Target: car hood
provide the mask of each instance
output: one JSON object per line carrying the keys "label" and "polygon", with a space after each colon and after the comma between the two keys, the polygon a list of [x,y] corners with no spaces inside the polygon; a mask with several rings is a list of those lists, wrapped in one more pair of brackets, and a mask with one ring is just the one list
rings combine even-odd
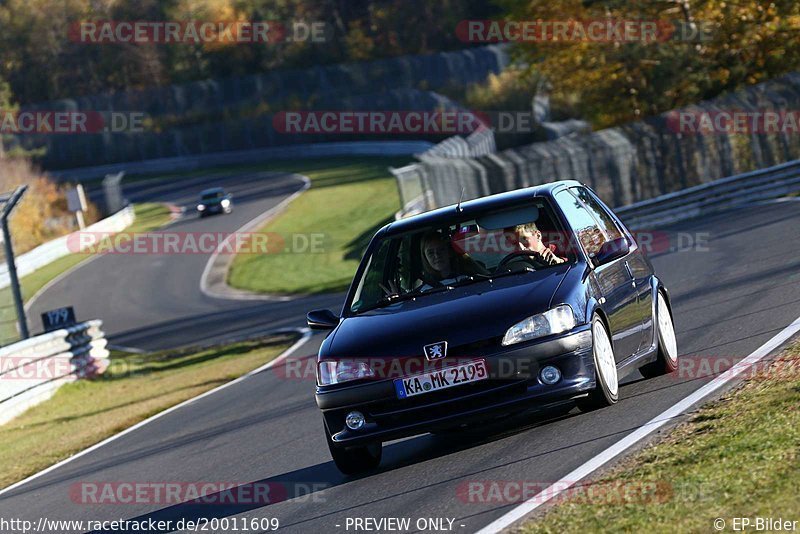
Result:
{"label": "car hood", "polygon": [[336,328],[322,358],[393,358],[418,357],[423,354],[423,345],[447,341],[448,351],[502,336],[510,326],[529,316],[547,310],[554,293],[571,266],[566,264],[541,271],[502,277],[491,282],[485,281],[421,297],[414,300],[403,301],[353,317],[347,317]]}

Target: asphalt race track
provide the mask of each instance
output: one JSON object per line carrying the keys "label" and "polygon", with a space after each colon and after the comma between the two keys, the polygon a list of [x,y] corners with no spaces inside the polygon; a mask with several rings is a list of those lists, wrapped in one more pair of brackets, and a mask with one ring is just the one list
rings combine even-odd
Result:
{"label": "asphalt race track", "polygon": [[[112,345],[150,350],[211,343],[253,335],[276,329],[304,326],[306,308],[309,303],[229,300],[208,296],[199,290],[199,281],[210,255],[198,254],[108,254],[91,260],[46,289],[33,303],[27,313],[32,332],[41,331],[40,312],[68,305],[73,306],[79,320],[100,318]],[[124,188],[125,196],[133,202],[158,201],[185,207],[185,215],[162,231],[181,233],[209,232],[231,233],[303,187],[302,179],[288,174],[257,172],[226,176],[213,175],[170,182],[136,183]],[[201,190],[218,184],[233,194],[234,208],[232,214],[211,216],[200,219],[195,208]],[[340,305],[341,297],[312,297],[312,304],[328,308]]]}
{"label": "asphalt race track", "polygon": [[[493,438],[475,441],[426,435],[386,444],[380,470],[351,480],[339,474],[330,459],[322,432],[322,419],[313,400],[313,378],[288,379],[285,362],[177,410],[0,497],[0,516],[38,521],[40,517],[77,520],[123,519],[278,518],[281,532],[346,532],[347,518],[411,517],[411,531],[419,518],[452,518],[454,532],[474,532],[511,509],[517,502],[469,502],[462,491],[469,481],[521,481],[548,483],[557,480],[712,379],[708,376],[697,376],[689,362],[704,358],[743,358],[800,316],[800,202],[786,201],[759,205],[683,223],[664,230],[688,249],[651,253],[656,269],[671,291],[683,369],[693,370],[646,381],[634,374],[621,388],[621,400],[616,406],[588,414],[531,416],[497,427]],[[73,303],[81,317],[103,317],[115,343],[144,347],[166,346],[214,336],[221,330],[244,331],[302,324],[302,314],[317,302],[264,303],[215,301],[199,293],[198,280],[203,258],[106,258],[97,260],[69,276],[43,295],[35,307]],[[269,482],[278,497],[273,504],[83,504],[69,491],[81,482],[227,482],[237,484]],[[298,187],[287,176],[261,181],[255,176],[241,187],[255,189],[252,206],[238,202],[234,216],[184,221],[184,228],[196,230],[207,224],[235,227]],[[292,357],[313,357],[322,338],[317,334]]]}

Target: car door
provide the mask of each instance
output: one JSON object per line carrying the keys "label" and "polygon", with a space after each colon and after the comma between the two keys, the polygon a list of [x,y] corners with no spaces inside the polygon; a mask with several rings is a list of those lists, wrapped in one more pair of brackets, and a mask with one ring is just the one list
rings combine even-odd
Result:
{"label": "car door", "polygon": [[[599,286],[603,302],[602,306],[608,317],[616,362],[622,361],[637,351],[641,340],[641,319],[637,304],[637,292],[633,278],[627,263],[628,257],[624,256],[600,265],[592,265],[595,278]],[[560,191],[555,197],[581,246],[590,260],[596,256],[604,243],[619,236],[613,232],[614,228],[608,228],[596,219],[592,213],[580,199],[577,192],[573,189]]]}
{"label": "car door", "polygon": [[652,285],[651,280],[654,273],[651,264],[647,259],[642,249],[638,247],[631,251],[628,263],[636,285],[637,293],[637,304],[642,321],[641,328],[642,335],[640,341],[639,350],[643,350],[652,346],[654,339],[654,334],[655,328],[653,311],[654,309]]}
{"label": "car door", "polygon": [[627,237],[630,248],[629,253],[626,258],[626,265],[634,281],[637,295],[637,314],[641,320],[641,332],[639,350],[643,350],[650,347],[653,343],[654,337],[652,278],[654,274],[653,269],[643,250],[638,245],[630,232],[624,225],[598,197],[589,188],[576,188],[576,193],[590,211],[609,228],[614,227],[619,234]]}

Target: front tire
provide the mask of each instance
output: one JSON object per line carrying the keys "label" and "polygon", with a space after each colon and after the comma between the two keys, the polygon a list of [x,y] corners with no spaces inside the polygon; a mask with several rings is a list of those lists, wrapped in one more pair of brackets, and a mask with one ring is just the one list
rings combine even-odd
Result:
{"label": "front tire", "polygon": [[354,475],[369,471],[378,467],[382,457],[382,442],[377,442],[362,446],[350,448],[338,447],[334,445],[326,428],[325,430],[326,440],[333,460],[337,468],[345,475]]}
{"label": "front tire", "polygon": [[590,392],[589,396],[578,400],[577,404],[581,411],[586,412],[609,406],[618,402],[619,396],[619,390],[618,377],[612,345],[605,325],[598,315],[594,315],[592,321],[592,350],[595,367],[596,381],[595,389]]}
{"label": "front tire", "polygon": [[658,352],[656,361],[641,367],[639,372],[646,378],[652,378],[673,372],[677,369],[678,363],[678,357],[677,342],[674,329],[674,323],[666,299],[660,290],[657,295],[656,312],[655,323],[657,331]]}

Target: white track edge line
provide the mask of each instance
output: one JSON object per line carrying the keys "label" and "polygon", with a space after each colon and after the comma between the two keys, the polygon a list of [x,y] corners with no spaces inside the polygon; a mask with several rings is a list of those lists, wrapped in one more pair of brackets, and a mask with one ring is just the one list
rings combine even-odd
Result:
{"label": "white track edge line", "polygon": [[65,459],[20,481],[0,490],[0,496],[55,470],[62,466],[120,438],[162,417],[187,405],[203,398],[214,394],[238,383],[253,375],[268,369],[285,359],[305,344],[313,334],[309,328],[297,328],[297,332],[301,333],[301,338],[271,361],[233,380],[201,394],[181,402],[158,413]]}
{"label": "white track edge line", "polygon": [[[312,182],[307,176],[294,173],[287,173],[292,179],[301,179],[303,186],[297,191],[296,191],[276,205],[246,223],[235,231],[229,238],[241,233],[247,232],[256,227],[266,224],[271,218],[275,216],[283,210],[297,197],[310,188]],[[293,300],[295,297],[287,297],[253,294],[247,298],[238,298],[234,295],[222,294],[214,292],[208,286],[208,277],[216,262],[219,255],[219,249],[213,252],[209,258],[202,273],[200,281],[200,289],[202,293],[212,298],[230,300],[261,300],[282,301]],[[220,247],[225,243],[223,242]]]}
{"label": "white track edge line", "polygon": [[791,324],[734,366],[674,405],[610,447],[606,449],[539,493],[481,529],[477,534],[492,534],[510,526],[570,488],[578,481],[582,480],[604,465],[702,400],[736,378],[753,364],[764,358],[787,341],[800,330],[800,316],[791,323]]}

